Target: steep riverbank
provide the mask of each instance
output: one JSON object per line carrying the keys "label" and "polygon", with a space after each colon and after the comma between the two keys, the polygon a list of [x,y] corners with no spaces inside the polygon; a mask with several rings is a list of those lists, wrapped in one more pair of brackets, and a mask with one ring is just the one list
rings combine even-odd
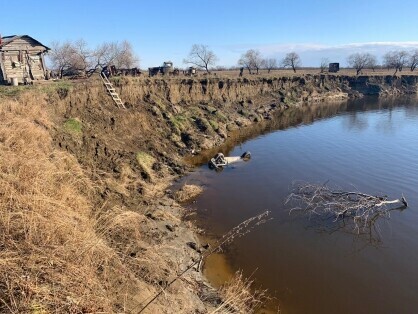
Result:
{"label": "steep riverbank", "polygon": [[[6,88],[0,92],[1,118],[7,122],[1,129],[0,144],[5,155],[1,157],[1,183],[7,193],[1,194],[2,205],[1,226],[4,231],[1,239],[2,257],[1,311],[24,312],[31,308],[60,312],[118,312],[137,313],[147,301],[200,256],[193,244],[198,242],[192,226],[183,220],[186,212],[167,188],[173,180],[188,170],[183,157],[223,144],[230,135],[246,127],[272,118],[273,114],[286,113],[289,107],[307,102],[339,101],[364,94],[386,95],[416,92],[416,76],[391,80],[384,77],[355,80],[349,77],[307,75],[303,77],[255,78],[224,79],[215,77],[202,79],[183,79],[113,78],[115,85],[126,105],[126,110],[116,108],[99,81],[63,82],[34,87],[29,90]],[[191,269],[183,279],[172,285],[146,310],[150,313],[204,313],[217,306],[219,299],[215,298],[199,272]]]}

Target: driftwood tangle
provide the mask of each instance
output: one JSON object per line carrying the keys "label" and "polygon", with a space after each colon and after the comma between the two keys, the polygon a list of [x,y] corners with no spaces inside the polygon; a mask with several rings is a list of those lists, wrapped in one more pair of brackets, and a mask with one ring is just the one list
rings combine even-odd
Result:
{"label": "driftwood tangle", "polygon": [[354,230],[358,233],[369,230],[379,218],[389,218],[391,210],[400,210],[405,209],[408,205],[404,195],[399,199],[389,200],[387,196],[375,196],[355,191],[345,191],[338,189],[334,189],[326,184],[322,184],[298,183],[293,185],[293,189],[290,195],[286,199],[285,203],[293,206],[290,211],[301,210],[311,215],[315,215],[333,218],[333,222],[350,219],[354,226]]}

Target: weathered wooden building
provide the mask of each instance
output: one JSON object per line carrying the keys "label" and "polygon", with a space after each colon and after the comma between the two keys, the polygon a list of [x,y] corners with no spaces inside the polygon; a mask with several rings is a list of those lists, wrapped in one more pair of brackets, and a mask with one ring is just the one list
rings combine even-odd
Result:
{"label": "weathered wooden building", "polygon": [[51,49],[28,35],[17,36],[17,35],[10,36],[0,37],[0,83],[10,83],[17,80],[20,83],[27,83],[33,80],[42,80],[46,78],[47,74],[47,69],[43,55]]}

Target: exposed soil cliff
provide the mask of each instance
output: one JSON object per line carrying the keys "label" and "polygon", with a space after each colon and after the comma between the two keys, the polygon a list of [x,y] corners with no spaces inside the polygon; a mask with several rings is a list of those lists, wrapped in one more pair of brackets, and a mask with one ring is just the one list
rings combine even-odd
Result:
{"label": "exposed soil cliff", "polygon": [[403,76],[368,76],[350,77],[346,77],[347,82],[351,89],[365,95],[371,95],[388,96],[393,95],[412,94],[417,93],[418,80],[418,76],[407,75]]}

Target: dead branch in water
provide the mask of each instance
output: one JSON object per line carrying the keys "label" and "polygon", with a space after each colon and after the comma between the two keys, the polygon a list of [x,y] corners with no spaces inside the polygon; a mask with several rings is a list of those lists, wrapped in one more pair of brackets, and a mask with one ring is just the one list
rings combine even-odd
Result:
{"label": "dead branch in water", "polygon": [[408,206],[407,201],[403,195],[400,199],[388,200],[388,196],[376,196],[370,195],[356,191],[345,191],[329,187],[326,183],[321,185],[317,184],[303,183],[294,184],[292,193],[286,199],[285,204],[290,203],[297,206],[291,208],[290,212],[297,210],[301,210],[310,215],[315,215],[333,218],[333,222],[344,220],[348,220],[353,223],[354,230],[359,234],[363,232],[370,231],[379,218],[389,218],[391,210],[402,210]]}

